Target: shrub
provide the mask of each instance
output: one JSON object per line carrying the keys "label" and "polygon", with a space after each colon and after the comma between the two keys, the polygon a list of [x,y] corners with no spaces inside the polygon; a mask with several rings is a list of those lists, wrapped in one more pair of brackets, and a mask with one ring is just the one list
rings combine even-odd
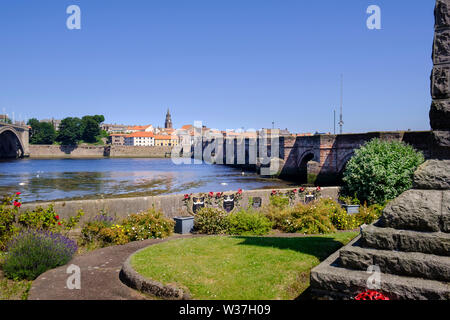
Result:
{"label": "shrub", "polygon": [[343,179],[344,185],[343,192],[348,195],[355,196],[362,201],[366,201],[370,204],[378,203],[383,204],[387,201],[393,199],[403,192],[412,187],[412,175],[415,170],[424,160],[423,154],[415,150],[412,146],[396,141],[382,141],[378,139],[373,139],[354,152],[356,154],[350,159],[343,174]]}
{"label": "shrub", "polygon": [[194,218],[194,229],[200,233],[207,234],[222,234],[227,232],[228,226],[227,213],[221,209],[215,208],[201,208],[197,213]]}
{"label": "shrub", "polygon": [[15,223],[17,213],[20,206],[20,193],[17,193],[12,196],[4,196],[0,203],[0,250],[4,250],[6,247],[6,245],[10,240],[13,235],[17,230]]}
{"label": "shrub", "polygon": [[370,224],[377,220],[381,217],[384,207],[383,205],[374,204],[368,207],[366,203],[360,207],[359,213],[355,214],[355,217],[358,223],[358,225],[366,224]]}
{"label": "shrub", "polygon": [[287,196],[274,193],[270,196],[270,205],[276,208],[281,209],[287,208],[289,206],[290,200],[288,196]]}
{"label": "shrub", "polygon": [[162,213],[151,209],[147,212],[129,215],[118,224],[113,224],[114,219],[108,216],[104,213],[99,214],[90,221],[85,223],[81,231],[83,244],[86,245],[94,244],[101,247],[112,245],[120,245],[125,244],[131,241],[143,240],[151,238],[163,238],[172,234],[174,226],[174,221],[163,217]]}
{"label": "shrub", "polygon": [[163,238],[171,235],[173,232],[175,222],[171,219],[164,218],[162,212],[151,209],[144,213],[132,214],[122,221],[122,224],[125,230],[125,232],[130,241],[143,240],[153,238]]}
{"label": "shrub", "polygon": [[263,235],[268,233],[272,229],[272,224],[270,220],[261,213],[250,208],[246,210],[242,209],[234,213],[232,213],[227,216],[228,230],[228,234],[239,235]]}
{"label": "shrub", "polygon": [[309,203],[305,205],[301,203],[292,208],[290,213],[291,217],[286,223],[284,227],[289,232],[298,232],[308,234],[320,234],[333,232],[337,230],[333,225],[330,219],[330,215],[335,208],[334,201],[326,199],[320,199],[320,200]]}
{"label": "shrub", "polygon": [[21,232],[11,240],[7,247],[8,253],[2,268],[7,277],[13,279],[23,279],[32,280],[47,270],[66,264],[70,260],[77,250],[76,242],[67,238],[60,234],[47,231],[29,229]]}

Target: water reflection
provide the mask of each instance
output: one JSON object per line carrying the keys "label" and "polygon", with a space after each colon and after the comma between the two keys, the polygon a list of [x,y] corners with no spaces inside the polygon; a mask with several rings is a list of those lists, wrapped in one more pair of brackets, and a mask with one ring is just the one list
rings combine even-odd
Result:
{"label": "water reflection", "polygon": [[182,193],[235,190],[239,188],[246,189],[271,188],[287,186],[287,182],[277,179],[263,179],[252,173],[247,173],[242,177],[241,171],[229,167],[205,164],[199,165],[176,165],[169,159],[55,159],[49,160],[27,159],[0,162],[0,194],[21,191],[25,202],[64,199],[81,199],[106,197],[152,195]]}

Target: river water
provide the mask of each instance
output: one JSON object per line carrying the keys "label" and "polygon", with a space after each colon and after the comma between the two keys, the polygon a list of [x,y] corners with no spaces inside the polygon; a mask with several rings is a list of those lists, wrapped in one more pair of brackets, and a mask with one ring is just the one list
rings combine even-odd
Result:
{"label": "river water", "polygon": [[106,158],[102,159],[24,159],[5,161],[0,161],[0,196],[9,193],[21,192],[23,202],[70,199],[87,199],[168,194],[181,193],[212,192],[236,190],[240,188],[249,190],[254,189],[287,187],[288,183],[282,180],[262,178],[252,172],[245,172],[243,176],[241,170],[231,168],[226,166],[205,164],[189,164],[177,165],[173,163],[171,159],[149,159],[135,158],[121,159]]}

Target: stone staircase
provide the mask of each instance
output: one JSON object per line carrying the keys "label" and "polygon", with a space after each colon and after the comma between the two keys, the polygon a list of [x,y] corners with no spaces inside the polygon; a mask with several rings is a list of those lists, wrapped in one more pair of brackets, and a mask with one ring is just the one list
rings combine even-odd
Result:
{"label": "stone staircase", "polygon": [[[359,236],[327,259],[311,271],[311,291],[316,295],[349,299],[368,289],[367,280],[373,273],[367,273],[369,266],[378,266],[381,272],[380,277],[380,286],[378,290],[386,295],[391,299],[431,299],[450,300],[450,194],[448,177],[450,165],[449,161],[439,162],[440,167],[446,172],[439,172],[439,177],[447,176],[447,184],[427,186],[423,182],[429,183],[430,177],[438,167],[432,160],[421,166],[416,173],[415,189],[408,190],[387,205],[379,221],[371,225],[363,227]],[[419,189],[431,186],[438,189]],[[428,180],[422,180],[423,175]]]}

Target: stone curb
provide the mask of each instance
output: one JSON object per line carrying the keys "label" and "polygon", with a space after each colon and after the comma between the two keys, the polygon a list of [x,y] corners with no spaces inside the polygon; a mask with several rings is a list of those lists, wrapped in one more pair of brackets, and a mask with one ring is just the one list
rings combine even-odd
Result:
{"label": "stone curb", "polygon": [[121,281],[128,286],[134,289],[144,293],[150,294],[159,298],[171,300],[191,300],[190,293],[186,292],[182,289],[177,287],[174,285],[164,285],[157,281],[150,279],[144,277],[135,271],[131,264],[131,260],[133,256],[143,250],[149,248],[147,247],[135,252],[129,256],[123,264],[122,268],[119,275]]}

